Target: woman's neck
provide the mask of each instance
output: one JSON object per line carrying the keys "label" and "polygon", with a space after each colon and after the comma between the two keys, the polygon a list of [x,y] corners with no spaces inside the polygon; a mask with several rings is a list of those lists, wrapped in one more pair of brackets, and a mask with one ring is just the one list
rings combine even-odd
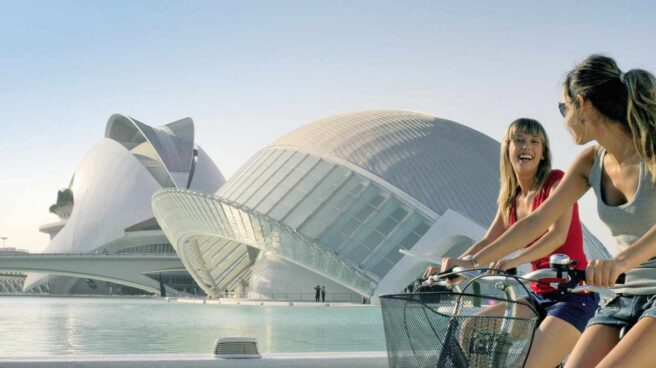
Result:
{"label": "woman's neck", "polygon": [[620,165],[627,164],[633,164],[640,160],[637,154],[631,134],[626,132],[619,124],[607,124],[607,129],[605,129],[604,135],[597,140],[599,144],[605,148],[608,154],[612,156]]}
{"label": "woman's neck", "polygon": [[517,178],[520,189],[519,196],[525,197],[531,192],[535,190],[537,185],[536,180],[536,173],[533,173],[529,175],[517,175]]}

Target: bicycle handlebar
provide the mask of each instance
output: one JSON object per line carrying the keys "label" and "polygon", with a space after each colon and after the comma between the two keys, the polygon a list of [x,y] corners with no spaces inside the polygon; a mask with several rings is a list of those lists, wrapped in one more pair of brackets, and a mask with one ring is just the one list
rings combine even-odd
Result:
{"label": "bicycle handlebar", "polygon": [[[586,270],[546,268],[537,270],[526,274],[522,276],[515,276],[517,269],[512,269],[498,275],[487,275],[477,281],[495,283],[500,281],[505,282],[513,279],[520,283],[540,282],[541,279],[562,279],[566,281],[551,284],[560,290],[566,290],[574,292],[589,290],[595,286],[578,286],[579,283],[586,280]],[[424,287],[436,284],[442,284],[443,280],[453,280],[461,277],[467,280],[479,276],[481,271],[487,271],[490,269],[469,269],[461,267],[456,267],[439,274],[430,276],[420,284]],[[624,284],[625,280],[625,274],[621,274],[617,279],[616,284]]]}

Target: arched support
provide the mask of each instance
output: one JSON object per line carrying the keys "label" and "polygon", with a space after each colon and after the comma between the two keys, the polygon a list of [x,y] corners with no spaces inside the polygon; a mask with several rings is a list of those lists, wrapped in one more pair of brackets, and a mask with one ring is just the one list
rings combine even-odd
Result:
{"label": "arched support", "polygon": [[[283,224],[248,208],[239,205],[226,199],[178,189],[165,189],[153,195],[153,210],[158,221],[190,273],[209,295],[216,296],[222,270],[217,270],[213,264],[206,264],[205,258],[220,259],[216,256],[202,257],[221,250],[213,249],[211,239],[221,239],[241,244],[243,249],[234,250],[234,257],[243,257],[250,247],[264,250],[334,281],[364,296],[370,296],[373,292],[376,282],[362,271],[348,264],[335,254]],[[210,246],[203,247],[204,242]]]}
{"label": "arched support", "polygon": [[[0,270],[12,272],[33,272],[56,275],[86,278],[129,286],[157,294],[161,294],[158,281],[145,275],[147,273],[171,271],[185,269],[177,257],[166,256],[128,255],[114,256],[116,255],[56,254],[43,255],[37,254],[0,256]],[[167,291],[171,294],[178,294],[174,289],[168,287]],[[34,284],[25,284],[24,290],[31,288]]]}

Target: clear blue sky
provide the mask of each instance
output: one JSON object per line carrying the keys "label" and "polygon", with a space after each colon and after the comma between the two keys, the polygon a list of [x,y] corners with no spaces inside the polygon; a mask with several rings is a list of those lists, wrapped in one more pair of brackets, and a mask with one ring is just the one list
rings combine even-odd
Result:
{"label": "clear blue sky", "polygon": [[[648,1],[560,1],[538,2],[512,1],[485,2],[383,1],[242,1],[41,1],[11,2],[3,2],[0,26],[0,200],[0,236],[8,236],[7,245],[37,251],[47,246],[47,236],[37,231],[38,226],[58,219],[48,212],[59,188],[66,187],[80,159],[103,135],[106,121],[112,113],[127,114],[154,126],[189,116],[196,122],[197,141],[213,158],[227,178],[256,151],[284,133],[316,119],[346,112],[383,108],[405,109],[423,112],[461,122],[498,140],[509,121],[524,115],[542,120],[552,138],[556,166],[565,168],[579,148],[573,145],[558,113],[559,87],[565,73],[578,61],[596,51],[615,57],[623,68],[641,67],[656,72],[656,6]],[[589,199],[583,201],[582,218],[603,241],[610,241]]]}

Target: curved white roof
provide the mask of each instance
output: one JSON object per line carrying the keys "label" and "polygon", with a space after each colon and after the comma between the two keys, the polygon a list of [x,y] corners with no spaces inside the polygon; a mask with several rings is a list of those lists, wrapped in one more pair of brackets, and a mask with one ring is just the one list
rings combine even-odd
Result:
{"label": "curved white roof", "polygon": [[498,164],[499,142],[477,131],[455,122],[416,112],[389,110],[381,110],[344,114],[319,120],[297,129],[273,142],[268,148],[286,147],[314,153],[326,158],[334,157],[354,164],[372,173],[408,194],[441,216],[449,207],[470,218],[483,226],[487,226],[495,215],[499,172]]}
{"label": "curved white roof", "polygon": [[[156,128],[116,113],[108,121],[105,137],[86,153],[75,172],[70,187],[73,197],[73,208],[69,219],[48,245],[45,251],[55,253],[90,252],[125,236],[125,229],[153,218],[151,196],[164,185],[193,189],[209,193],[217,191],[223,184],[225,180],[222,174],[206,153],[199,147],[194,145],[193,121],[187,118]],[[25,285],[33,284],[43,278],[30,273]],[[173,180],[159,180],[168,176]],[[153,148],[144,149],[149,143]]]}
{"label": "curved white roof", "polygon": [[144,142],[150,143],[169,174],[173,182],[178,187],[185,187],[192,164],[194,140],[194,130],[193,121],[189,118],[185,118],[160,127],[152,127],[124,115],[115,114],[110,117],[106,127],[105,137],[117,141],[130,150],[136,146]]}

